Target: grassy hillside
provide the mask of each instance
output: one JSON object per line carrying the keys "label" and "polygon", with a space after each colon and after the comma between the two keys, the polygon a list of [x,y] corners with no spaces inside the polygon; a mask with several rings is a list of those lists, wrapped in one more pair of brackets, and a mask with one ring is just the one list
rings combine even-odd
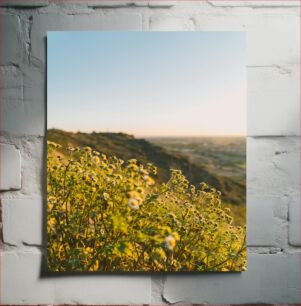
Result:
{"label": "grassy hillside", "polygon": [[130,135],[122,133],[83,133],[79,132],[75,133],[54,129],[48,130],[48,140],[58,143],[65,147],[69,146],[80,147],[89,146],[93,149],[108,155],[114,155],[122,159],[126,160],[134,158],[143,163],[151,162],[158,167],[158,172],[157,181],[167,181],[170,175],[169,169],[181,169],[183,173],[191,183],[196,184],[204,182],[214,187],[222,192],[222,199],[226,202],[236,205],[244,205],[246,200],[245,189],[245,183],[235,180],[230,177],[223,177],[211,172],[205,165],[195,164],[187,158],[176,152],[170,152],[163,148],[143,139],[137,139]]}

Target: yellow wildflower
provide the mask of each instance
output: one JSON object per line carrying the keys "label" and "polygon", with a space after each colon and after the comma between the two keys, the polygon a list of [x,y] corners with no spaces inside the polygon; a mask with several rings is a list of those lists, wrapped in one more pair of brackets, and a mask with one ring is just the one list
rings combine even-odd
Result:
{"label": "yellow wildflower", "polygon": [[110,195],[108,193],[104,192],[103,195],[104,199],[107,201],[110,197]]}
{"label": "yellow wildflower", "polygon": [[150,186],[155,184],[154,178],[153,180],[150,176],[146,175],[143,177],[144,180],[147,184],[148,185]]}
{"label": "yellow wildflower", "polygon": [[174,235],[171,235],[167,236],[165,240],[167,248],[170,250],[173,250],[176,245],[176,239],[172,236]]}
{"label": "yellow wildflower", "polygon": [[97,164],[101,161],[100,160],[98,156],[94,156],[93,158],[93,162],[96,164]]}

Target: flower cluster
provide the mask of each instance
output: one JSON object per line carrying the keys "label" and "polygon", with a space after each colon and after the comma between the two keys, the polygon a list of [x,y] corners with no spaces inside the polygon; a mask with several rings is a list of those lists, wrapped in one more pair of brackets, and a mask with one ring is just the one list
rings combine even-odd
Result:
{"label": "flower cluster", "polygon": [[114,156],[110,157],[95,151],[88,147],[82,148],[64,148],[51,141],[48,145],[47,168],[47,199],[48,213],[47,217],[48,247],[48,268],[52,271],[237,271],[244,270],[246,266],[246,251],[245,228],[234,225],[229,209],[223,207],[219,192],[203,183],[197,188],[191,185],[179,170],[171,170],[171,177],[166,183],[158,184],[154,179],[157,169],[151,164],[143,165],[133,158],[126,162]]}

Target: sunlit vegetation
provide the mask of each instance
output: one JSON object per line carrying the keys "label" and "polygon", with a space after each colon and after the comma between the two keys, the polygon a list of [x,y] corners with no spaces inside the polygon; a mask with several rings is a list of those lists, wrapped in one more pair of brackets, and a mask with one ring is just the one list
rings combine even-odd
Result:
{"label": "sunlit vegetation", "polygon": [[243,206],[246,201],[245,170],[239,169],[239,164],[246,163],[245,154],[245,138],[221,138],[219,142],[217,138],[166,138],[140,139],[124,133],[114,133],[94,132],[90,133],[78,132],[70,132],[63,130],[51,129],[47,131],[47,139],[63,146],[83,147],[88,146],[94,150],[109,156],[115,156],[126,161],[133,158],[137,159],[141,164],[153,163],[157,168],[156,183],[165,183],[170,177],[170,169],[179,169],[192,185],[198,186],[199,182],[206,182],[208,185],[213,186],[222,193],[222,199],[224,203],[230,203],[234,205]]}
{"label": "sunlit vegetation", "polygon": [[236,225],[230,208],[223,204],[220,192],[202,182],[198,185],[190,183],[179,169],[171,169],[167,181],[157,181],[157,168],[152,164],[133,159],[123,160],[114,156],[105,155],[89,147],[78,147],[72,146],[65,148],[54,142],[48,142],[47,171],[47,196],[48,268],[52,271],[240,271],[246,269],[246,238],[245,227]]}

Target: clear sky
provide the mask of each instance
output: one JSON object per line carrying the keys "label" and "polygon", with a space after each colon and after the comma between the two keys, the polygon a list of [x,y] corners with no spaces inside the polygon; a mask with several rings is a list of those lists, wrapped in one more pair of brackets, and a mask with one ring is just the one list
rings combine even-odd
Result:
{"label": "clear sky", "polygon": [[191,136],[214,135],[246,135],[246,45],[244,32],[48,32],[47,42],[48,100],[48,128],[57,128],[69,131],[125,132],[139,137],[146,136]]}

